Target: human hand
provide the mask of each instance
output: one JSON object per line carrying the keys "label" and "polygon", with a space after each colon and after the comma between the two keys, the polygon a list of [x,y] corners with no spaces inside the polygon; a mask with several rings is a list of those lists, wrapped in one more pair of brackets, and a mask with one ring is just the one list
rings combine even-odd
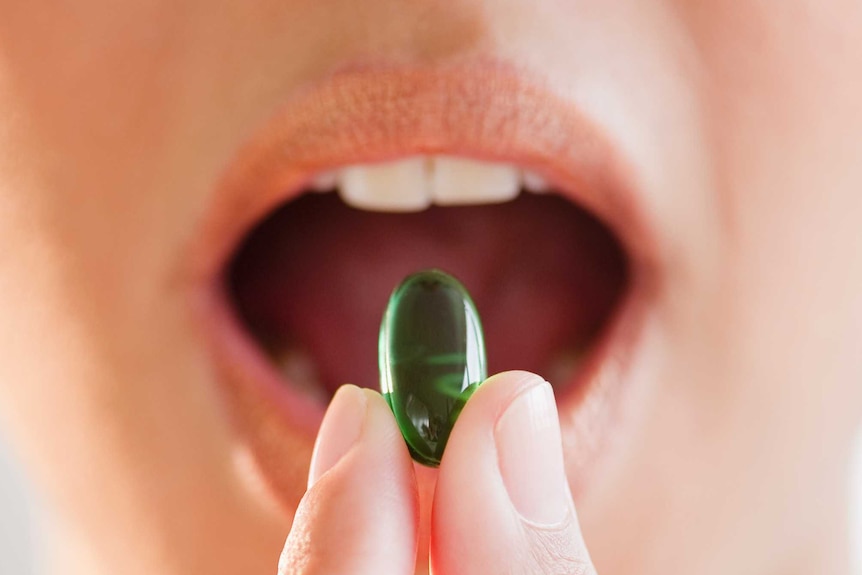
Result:
{"label": "human hand", "polygon": [[[558,419],[552,388],[539,377],[526,372],[505,372],[489,378],[468,401],[451,434],[439,471],[431,516],[430,564],[434,575],[478,574],[563,575],[595,573],[582,537],[564,471]],[[309,488],[299,506],[279,564],[279,575],[413,575],[418,544],[419,506],[413,464],[390,409],[380,394],[346,385],[336,393],[321,426],[310,471]]]}

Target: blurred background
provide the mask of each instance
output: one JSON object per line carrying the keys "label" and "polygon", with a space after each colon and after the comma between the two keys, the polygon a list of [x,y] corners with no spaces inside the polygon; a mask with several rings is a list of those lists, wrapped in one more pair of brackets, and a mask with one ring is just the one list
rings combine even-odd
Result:
{"label": "blurred background", "polygon": [[29,575],[40,574],[44,572],[39,561],[41,555],[38,551],[44,544],[38,527],[40,511],[18,464],[9,450],[4,438],[0,437],[0,575]]}
{"label": "blurred background", "polygon": [[[0,437],[0,575],[41,575],[44,571],[43,555],[39,551],[45,544],[44,535],[39,529],[41,510],[28,485],[19,466],[4,441]],[[855,557],[855,573],[862,575],[862,430],[860,430],[855,459],[849,484],[853,490],[853,506],[851,515]]]}

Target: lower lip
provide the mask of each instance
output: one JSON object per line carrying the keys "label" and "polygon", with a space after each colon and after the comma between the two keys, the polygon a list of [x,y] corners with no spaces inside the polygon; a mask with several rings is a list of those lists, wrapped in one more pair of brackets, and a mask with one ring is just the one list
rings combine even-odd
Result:
{"label": "lower lip", "polygon": [[[223,377],[228,404],[243,440],[258,459],[258,467],[274,494],[287,508],[293,508],[301,492],[290,493],[272,465],[263,442],[301,444],[309,455],[326,406],[298,392],[281,376],[236,315],[222,275],[231,250],[258,219],[278,205],[300,194],[315,172],[350,163],[387,159],[419,153],[444,153],[512,163],[537,171],[562,192],[609,224],[625,247],[630,267],[626,293],[575,378],[558,398],[565,437],[566,427],[587,428],[601,439],[590,444],[590,453],[579,455],[578,461],[593,461],[605,455],[607,440],[619,430],[618,416],[630,372],[635,369],[650,307],[655,291],[655,259],[651,257],[654,245],[637,205],[613,194],[626,194],[628,177],[613,153],[600,154],[592,129],[584,127],[583,117],[570,118],[551,130],[571,128],[583,138],[592,157],[585,161],[576,145],[553,159],[533,143],[520,147],[515,143],[477,142],[451,134],[430,138],[426,135],[413,136],[410,129],[394,145],[388,133],[376,146],[370,143],[349,158],[342,152],[329,150],[291,167],[262,168],[256,162],[262,157],[272,164],[272,149],[279,146],[279,137],[264,132],[263,143],[252,141],[250,160],[241,157],[221,188],[242,188],[262,191],[250,200],[254,205],[243,213],[236,211],[236,200],[223,202],[202,233],[203,242],[192,250],[198,289],[192,295],[204,337],[210,341],[214,361]],[[589,486],[588,470],[578,466],[573,492]],[[426,99],[435,100],[434,94],[440,90],[440,75],[435,75],[427,93],[419,90]],[[583,193],[585,185],[608,190],[606,195]],[[422,76],[407,83],[414,94],[423,83]],[[374,73],[361,81],[362,89],[375,84]],[[360,129],[373,126],[360,118],[356,122]],[[476,77],[460,70],[454,78]],[[289,111],[302,117],[302,110],[292,105]],[[488,98],[496,102],[500,95],[492,90]],[[480,108],[485,104],[481,96],[477,96]],[[454,89],[443,82],[443,91]]]}

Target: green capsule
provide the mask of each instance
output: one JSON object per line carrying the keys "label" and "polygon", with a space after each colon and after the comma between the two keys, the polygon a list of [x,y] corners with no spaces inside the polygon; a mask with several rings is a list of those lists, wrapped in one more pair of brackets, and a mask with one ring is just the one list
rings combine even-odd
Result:
{"label": "green capsule", "polygon": [[393,411],[411,454],[416,461],[429,466],[438,466],[451,430],[464,404],[479,384],[486,379],[486,359],[482,328],[475,306],[464,286],[453,277],[439,270],[427,270],[410,275],[393,291],[382,321],[379,342],[379,362],[382,391]]}

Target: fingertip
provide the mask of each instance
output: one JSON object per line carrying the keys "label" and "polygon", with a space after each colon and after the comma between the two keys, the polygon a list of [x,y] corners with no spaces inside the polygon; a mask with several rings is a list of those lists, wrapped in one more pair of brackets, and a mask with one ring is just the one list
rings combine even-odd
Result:
{"label": "fingertip", "polygon": [[463,427],[467,427],[476,423],[496,421],[510,403],[526,390],[547,383],[545,379],[534,373],[522,370],[512,370],[495,374],[486,379],[477,389],[467,402],[456,424],[455,429],[464,422]]}
{"label": "fingertip", "polygon": [[[525,573],[564,572],[593,572],[579,529],[564,470],[558,420],[552,387],[542,378],[529,372],[515,371],[497,374],[485,381],[468,401],[453,429],[440,468],[433,507],[431,558],[434,572],[443,575],[464,572],[521,572]],[[483,533],[481,538],[472,537],[476,533]]]}
{"label": "fingertip", "polygon": [[363,396],[370,414],[375,424],[380,432],[389,433],[399,431],[391,409],[389,405],[381,394],[373,389],[364,388],[359,389]]}
{"label": "fingertip", "polygon": [[308,482],[309,489],[328,471],[333,467],[356,445],[365,459],[387,461],[386,467],[394,471],[413,472],[412,461],[390,407],[381,394],[371,389],[345,384],[336,391],[321,424],[312,457]]}
{"label": "fingertip", "polygon": [[312,486],[347,453],[357,441],[362,431],[367,412],[367,397],[358,386],[348,384],[340,387],[333,396],[320,427],[311,459],[308,481],[308,489]]}
{"label": "fingertip", "polygon": [[573,509],[570,492],[567,485],[558,416],[553,391],[549,383],[529,387],[516,396],[497,420],[494,429],[494,437],[497,450],[499,470],[513,506],[525,520],[533,524],[551,526],[560,524]]}
{"label": "fingertip", "polygon": [[378,393],[353,386],[342,386],[335,395],[321,425],[309,479],[310,487],[300,504],[280,562],[280,573],[315,575],[326,573],[354,573],[358,575],[382,572],[408,575],[413,573],[417,544],[418,500],[411,459],[386,402]]}
{"label": "fingertip", "polygon": [[493,375],[480,385],[467,402],[453,428],[440,465],[441,473],[453,468],[447,475],[454,473],[468,464],[475,469],[491,471],[496,469],[497,454],[494,444],[494,430],[498,421],[515,399],[519,397],[532,388],[549,384],[540,376],[527,371],[508,371]]}
{"label": "fingertip", "polygon": [[[518,514],[511,513],[509,499],[499,471],[494,435],[495,425],[507,406],[525,391],[544,383],[544,378],[526,371],[508,371],[491,376],[480,386],[467,402],[452,431],[441,462],[434,498],[432,518],[431,559],[435,573],[451,573],[457,570],[456,556],[463,565],[469,565],[463,572],[488,572],[507,556],[513,541],[517,539],[520,528]],[[477,542],[467,535],[472,532],[488,533]]]}

